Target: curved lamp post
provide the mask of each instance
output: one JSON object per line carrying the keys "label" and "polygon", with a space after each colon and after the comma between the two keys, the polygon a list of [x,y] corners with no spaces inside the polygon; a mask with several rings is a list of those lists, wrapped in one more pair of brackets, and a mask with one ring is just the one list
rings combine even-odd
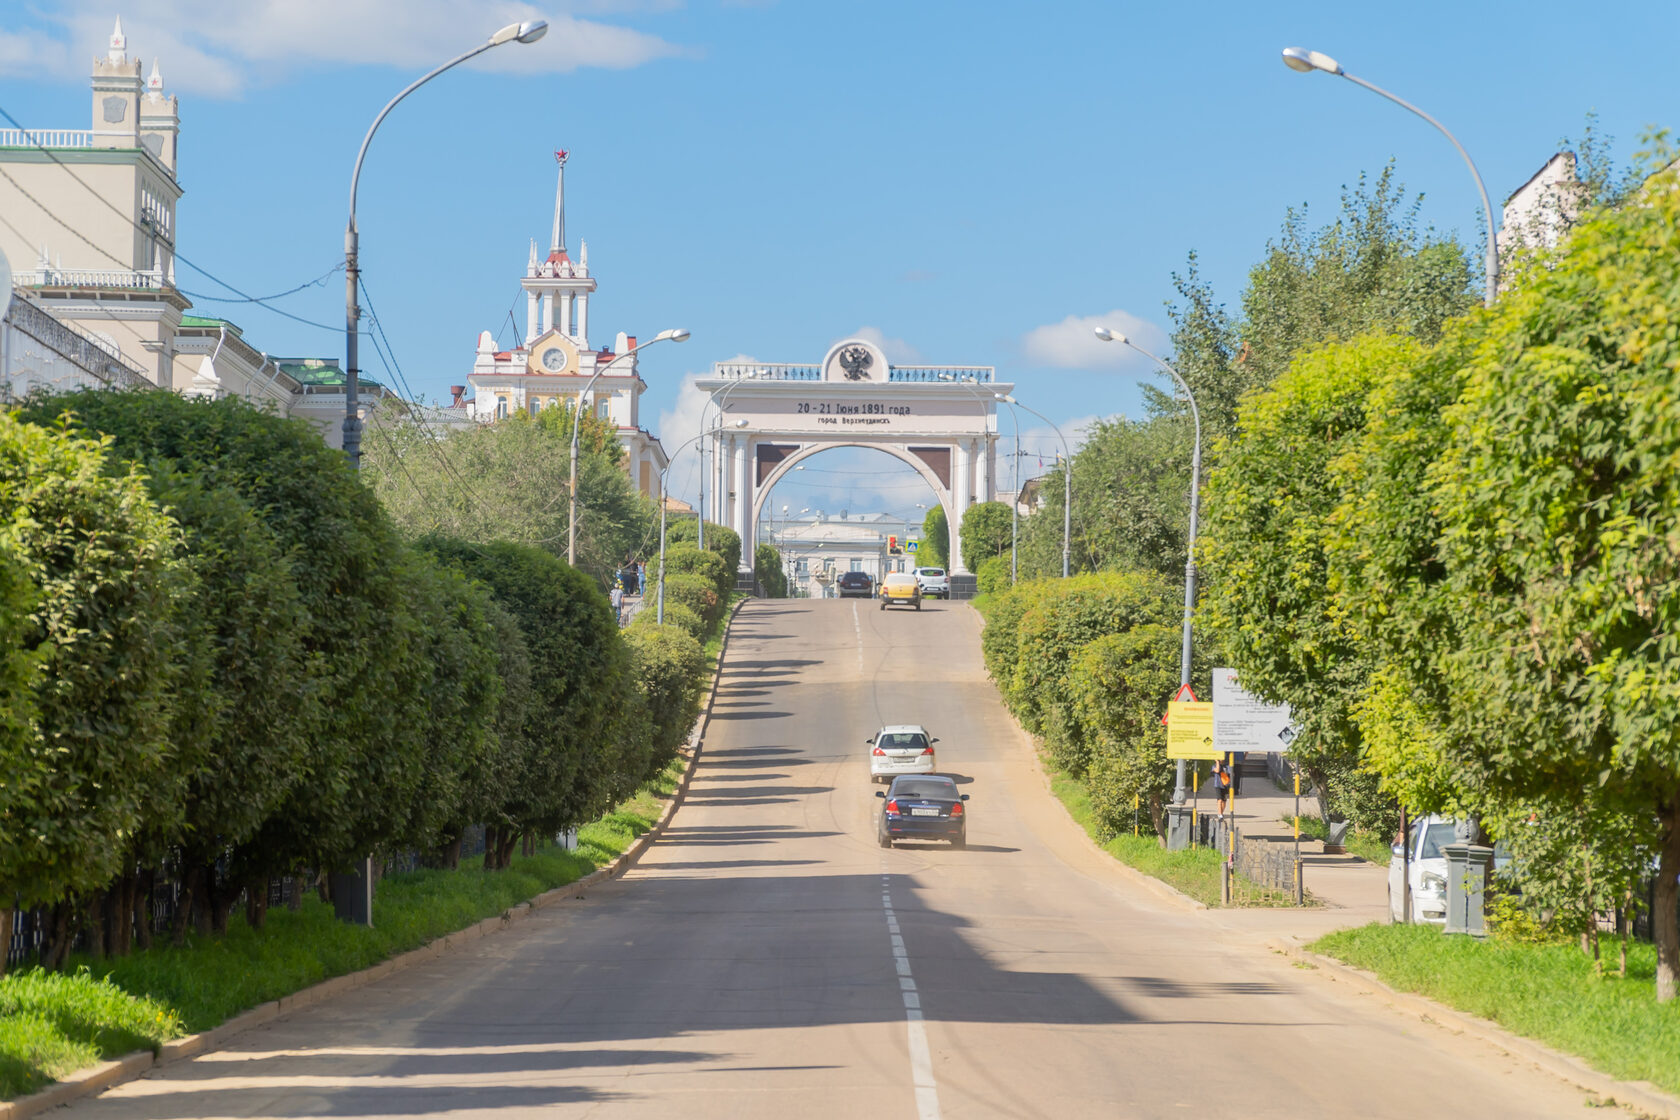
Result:
{"label": "curved lamp post", "polygon": [[346,278],[346,413],[343,425],[343,447],[353,469],[359,468],[362,426],[359,411],[358,324],[359,243],[357,217],[357,198],[360,172],[374,134],[387,115],[407,96],[422,85],[455,66],[493,48],[509,42],[534,43],[543,37],[549,28],[546,21],[538,19],[505,26],[483,43],[439,66],[407,86],[386,104],[368,129],[357,155],[350,185],[349,214],[345,238]]}
{"label": "curved lamp post", "polygon": [[1430,123],[1448,139],[1463,159],[1474,179],[1484,210],[1486,221],[1485,286],[1485,306],[1491,307],[1495,300],[1499,267],[1494,215],[1485,185],[1471,157],[1450,131],[1430,114],[1370,82],[1346,72],[1335,59],[1320,52],[1297,47],[1287,47],[1282,52],[1282,61],[1292,70],[1303,73],[1319,71],[1342,77],[1399,105]]}
{"label": "curved lamp post", "polygon": [[1062,578],[1068,578],[1070,574],[1071,475],[1072,465],[1070,448],[1058,426],[1045,415],[1023,404],[1011,396],[999,392],[992,395],[997,400],[1025,410],[1049,424],[1062,444],[1064,467],[1064,515],[1062,561]]}
{"label": "curved lamp post", "polygon": [[[1201,457],[1201,431],[1198,407],[1190,388],[1174,367],[1130,340],[1126,335],[1099,325],[1095,330],[1096,337],[1105,342],[1117,342],[1130,347],[1149,359],[1172,376],[1189,401],[1193,419],[1195,438],[1193,453],[1182,634],[1181,667],[1181,685],[1189,685],[1191,681],[1192,635],[1192,615],[1195,593],[1196,568],[1194,555],[1199,507],[1199,484]],[[1177,762],[1173,805],[1182,806],[1186,797],[1186,761],[1180,758]]]}
{"label": "curved lamp post", "polygon": [[[660,476],[660,544],[657,583],[656,623],[662,627],[663,623],[667,514],[667,499],[666,486],[670,468],[682,451],[709,433],[703,428],[700,433],[683,442],[667,459],[667,463]],[[746,427],[747,421],[743,419],[736,422],[736,427]],[[704,521],[704,510],[700,510],[700,520]]]}
{"label": "curved lamp post", "polygon": [[669,329],[661,332],[647,343],[616,356],[595,372],[578,394],[573,412],[573,427],[569,456],[569,510],[567,563],[575,567],[578,496],[579,435],[584,401],[598,379],[620,361],[638,354],[649,346],[666,341],[684,342],[691,336],[687,329]]}

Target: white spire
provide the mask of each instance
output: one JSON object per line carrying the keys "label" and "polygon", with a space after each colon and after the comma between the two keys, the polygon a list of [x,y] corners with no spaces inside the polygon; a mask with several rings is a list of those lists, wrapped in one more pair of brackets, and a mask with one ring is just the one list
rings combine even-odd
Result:
{"label": "white spire", "polygon": [[588,263],[587,241],[580,241],[580,267],[586,274]]}
{"label": "white spire", "polygon": [[115,63],[126,63],[126,38],[123,32],[120,15],[116,19],[114,29],[109,41],[108,61]]}
{"label": "white spire", "polygon": [[551,246],[551,253],[563,251],[565,247],[564,208],[564,167],[569,154],[565,149],[554,152],[558,166],[557,187]]}
{"label": "white spire", "polygon": [[533,237],[530,242],[528,265],[528,275],[535,275],[536,269],[538,262],[538,252],[537,245]]}
{"label": "white spire", "polygon": [[149,95],[155,98],[160,98],[163,93],[163,82],[159,69],[158,60],[154,57],[154,64],[147,85]]}

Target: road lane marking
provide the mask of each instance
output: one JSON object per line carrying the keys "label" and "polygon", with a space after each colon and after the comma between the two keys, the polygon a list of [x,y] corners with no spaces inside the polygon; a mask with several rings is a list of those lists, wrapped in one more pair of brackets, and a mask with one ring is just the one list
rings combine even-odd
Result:
{"label": "road lane marking", "polygon": [[864,672],[864,656],[863,639],[857,605],[853,603],[854,629],[857,639],[857,661],[859,675]]}
{"label": "road lane marking", "polygon": [[913,978],[907,950],[891,900],[890,881],[883,863],[883,881],[882,904],[887,923],[895,969],[899,978],[901,999],[905,1010],[909,1056],[918,1120],[940,1120],[941,1114],[919,991]]}

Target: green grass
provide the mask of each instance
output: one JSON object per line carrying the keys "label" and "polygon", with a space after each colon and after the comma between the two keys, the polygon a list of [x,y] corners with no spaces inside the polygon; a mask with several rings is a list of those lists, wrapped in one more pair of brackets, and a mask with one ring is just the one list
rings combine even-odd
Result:
{"label": "green grass", "polygon": [[475,858],[456,871],[423,870],[384,877],[377,885],[372,928],[339,923],[330,906],[309,895],[300,910],[269,909],[264,929],[253,929],[236,913],[223,937],[189,937],[182,946],[167,945],[104,961],[73,959],[68,973],[49,975],[36,970],[0,979],[0,1100],[30,1092],[74,1069],[191,1032],[206,1030],[245,1010],[338,975],[360,970],[496,915],[544,891],[576,881],[616,857],[656,822],[680,781],[685,760],[677,759],[632,798],[581,829],[576,853],[547,846],[532,856],[516,856],[506,872],[484,872]]}
{"label": "green grass", "polygon": [[[1345,843],[1346,851],[1370,863],[1385,867],[1389,864],[1392,852],[1390,844],[1378,835],[1353,829],[1348,833]],[[1302,839],[1324,840],[1327,834],[1327,825],[1320,817],[1303,814],[1300,819]],[[1293,817],[1285,816],[1280,818],[1285,825],[1293,824]]]}
{"label": "green grass", "polygon": [[106,980],[97,978],[84,971],[50,974],[34,969],[0,978],[0,1100],[34,1091],[51,1081],[107,1058],[140,1049],[156,1049],[160,1044],[186,1032],[175,1012],[159,1002],[135,997]]}
{"label": "green grass", "polygon": [[[1532,944],[1443,936],[1436,928],[1379,924],[1329,934],[1309,948],[1373,972],[1392,987],[1424,995],[1580,1057],[1601,1070],[1623,1079],[1647,1080],[1671,1092],[1680,1092],[1680,1004],[1658,1005],[1655,1000],[1655,948],[1640,942],[1630,946],[1628,978],[1596,977],[1591,960],[1571,943]],[[1613,962],[1616,946],[1606,942],[1603,952]]]}
{"label": "green grass", "polygon": [[1051,789],[1076,822],[1110,855],[1146,874],[1156,878],[1196,900],[1215,907],[1221,904],[1221,857],[1212,849],[1200,848],[1171,852],[1161,847],[1152,831],[1147,829],[1139,836],[1123,834],[1104,842],[1087,790],[1080,781],[1062,772],[1051,771]]}

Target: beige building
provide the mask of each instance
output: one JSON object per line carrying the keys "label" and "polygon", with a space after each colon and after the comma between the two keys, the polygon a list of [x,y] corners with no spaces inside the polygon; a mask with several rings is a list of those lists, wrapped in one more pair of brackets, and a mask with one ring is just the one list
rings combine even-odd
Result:
{"label": "beige building", "polygon": [[648,387],[639,375],[636,337],[618,333],[611,347],[594,348],[589,341],[589,302],[598,285],[589,268],[587,243],[580,243],[579,259],[573,261],[565,244],[564,179],[565,153],[561,151],[550,252],[542,259],[533,240],[521,285],[527,296],[527,320],[524,342],[514,349],[500,350],[491,331],[480,332],[469,383],[475,396],[462,402],[468,416],[480,422],[492,422],[522,411],[532,414],[556,405],[571,408],[596,373],[587,408],[616,427],[631,480],[643,494],[656,498],[667,457],[657,438],[639,424],[639,399]]}

